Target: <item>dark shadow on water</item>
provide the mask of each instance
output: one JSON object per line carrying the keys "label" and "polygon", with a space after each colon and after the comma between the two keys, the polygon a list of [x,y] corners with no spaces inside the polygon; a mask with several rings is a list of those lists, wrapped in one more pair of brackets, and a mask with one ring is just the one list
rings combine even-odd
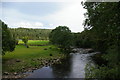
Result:
{"label": "dark shadow on water", "polygon": [[30,74],[25,78],[77,78],[81,79],[79,78],[84,79],[85,77],[85,67],[87,63],[93,63],[89,61],[91,61],[91,58],[89,58],[91,54],[85,54],[75,53],[71,53],[69,56],[63,59],[62,58],[60,62],[62,63],[56,63],[50,66],[40,68],[40,69],[35,70],[32,72],[27,72],[24,74]]}
{"label": "dark shadow on water", "polygon": [[30,75],[25,78],[65,78],[63,77],[70,75],[67,73],[70,73],[70,65],[71,67],[70,60],[70,56],[67,57],[63,59],[62,58],[60,62],[62,63],[58,63],[51,65],[53,66],[46,66],[45,68],[45,66],[39,69],[35,70],[32,72],[27,72],[24,74],[28,74]]}
{"label": "dark shadow on water", "polygon": [[70,63],[71,56],[68,56],[64,59],[62,59],[60,64],[56,64],[52,65],[53,73],[56,79],[57,78],[68,78],[71,68],[71,61]]}

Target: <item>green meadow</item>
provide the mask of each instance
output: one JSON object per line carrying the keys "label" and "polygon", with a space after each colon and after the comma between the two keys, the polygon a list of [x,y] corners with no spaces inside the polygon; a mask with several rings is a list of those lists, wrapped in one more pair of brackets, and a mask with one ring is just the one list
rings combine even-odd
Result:
{"label": "green meadow", "polygon": [[55,58],[61,58],[65,56],[60,52],[59,48],[58,48],[54,45],[49,44],[49,41],[32,40],[31,40],[29,40],[28,43],[28,45],[45,45],[43,46],[29,46],[29,48],[26,48],[23,44],[22,46],[23,42],[21,41],[19,41],[19,46],[18,44],[13,52],[7,52],[3,57],[3,72],[19,72],[23,70],[24,71],[26,69],[39,66],[42,66],[42,60],[54,59]]}
{"label": "green meadow", "polygon": [[[29,43],[27,44],[32,46],[33,44],[33,46],[38,45],[48,45],[49,44],[49,40],[30,40],[27,42]],[[23,44],[25,43],[21,40],[19,40],[18,44]]]}

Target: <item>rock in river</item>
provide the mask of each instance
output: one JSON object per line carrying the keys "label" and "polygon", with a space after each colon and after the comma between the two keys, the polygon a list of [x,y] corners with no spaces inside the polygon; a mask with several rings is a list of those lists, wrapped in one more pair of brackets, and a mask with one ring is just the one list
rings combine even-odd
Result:
{"label": "rock in river", "polygon": [[8,72],[4,72],[4,75],[9,75],[9,73]]}

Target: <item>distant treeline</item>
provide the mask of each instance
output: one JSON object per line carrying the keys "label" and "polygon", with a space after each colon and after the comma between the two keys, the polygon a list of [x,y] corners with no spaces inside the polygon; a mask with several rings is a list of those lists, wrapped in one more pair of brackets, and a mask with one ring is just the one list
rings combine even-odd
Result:
{"label": "distant treeline", "polygon": [[25,28],[9,28],[11,33],[13,34],[13,38],[14,37],[17,39],[21,39],[26,36],[31,40],[48,40],[49,38],[49,34],[51,31],[51,29],[39,29]]}

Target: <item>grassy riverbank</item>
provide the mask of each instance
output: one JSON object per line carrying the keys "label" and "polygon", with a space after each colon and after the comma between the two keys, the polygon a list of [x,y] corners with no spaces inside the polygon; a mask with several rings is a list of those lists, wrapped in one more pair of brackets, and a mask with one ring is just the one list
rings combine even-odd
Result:
{"label": "grassy riverbank", "polygon": [[[11,52],[7,52],[2,58],[3,58],[3,72],[8,72],[10,73],[19,72],[23,71],[24,73],[27,69],[31,68],[43,66],[43,60],[45,63],[45,60],[55,59],[59,59],[63,57],[64,57],[64,56],[56,46],[52,45],[49,44],[50,45],[42,46],[31,46],[28,48],[27,48],[23,45],[18,45],[16,46],[15,51]],[[42,45],[47,43],[48,44],[48,41],[32,41],[34,40],[30,41],[29,40],[28,44],[35,44],[35,45],[37,44]],[[22,44],[22,42],[19,43]],[[42,43],[39,43],[40,42]]]}

